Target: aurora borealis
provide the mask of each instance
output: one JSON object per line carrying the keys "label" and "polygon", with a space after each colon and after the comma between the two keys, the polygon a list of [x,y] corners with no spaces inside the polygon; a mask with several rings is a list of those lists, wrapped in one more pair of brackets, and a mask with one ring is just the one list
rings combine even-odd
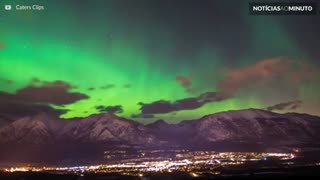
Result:
{"label": "aurora borealis", "polygon": [[[300,112],[320,115],[320,103],[319,48],[320,16],[250,16],[247,9],[248,1],[235,2],[218,0],[116,0],[98,1],[74,0],[12,1],[0,1],[1,8],[5,3],[18,4],[29,4],[36,3],[45,5],[46,11],[0,11],[0,114],[10,114],[7,106],[17,108],[21,105],[41,109],[45,107],[59,112],[61,118],[85,117],[92,114],[103,112],[111,112],[123,117],[146,123],[161,119],[174,123],[182,120],[198,118],[215,112],[250,108],[269,108],[281,112]],[[31,108],[21,108],[27,111]]]}

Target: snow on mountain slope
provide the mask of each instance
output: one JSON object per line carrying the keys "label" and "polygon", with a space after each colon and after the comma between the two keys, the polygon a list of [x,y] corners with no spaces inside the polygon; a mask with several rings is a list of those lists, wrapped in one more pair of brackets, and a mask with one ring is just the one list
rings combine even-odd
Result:
{"label": "snow on mountain slope", "polygon": [[157,146],[164,143],[176,146],[196,146],[200,143],[237,142],[271,144],[278,145],[285,145],[318,142],[320,141],[320,117],[294,113],[282,114],[256,109],[246,109],[248,110],[230,111],[218,113],[205,116],[197,120],[185,121],[178,124],[169,124],[162,120],[160,120],[148,125],[144,125],[137,122],[118,117],[112,114],[98,114],[87,117],[70,120],[64,120],[55,118],[43,113],[35,116],[22,118],[18,119],[12,123],[0,128],[0,143],[25,143],[43,145],[50,143],[60,142],[65,143],[66,141],[76,143],[92,144],[97,143],[107,145],[114,142],[125,145],[129,145]]}

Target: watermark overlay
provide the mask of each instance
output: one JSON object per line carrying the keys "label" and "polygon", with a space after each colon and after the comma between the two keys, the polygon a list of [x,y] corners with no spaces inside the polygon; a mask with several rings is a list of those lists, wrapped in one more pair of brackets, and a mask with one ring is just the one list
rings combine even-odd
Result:
{"label": "watermark overlay", "polygon": [[11,10],[12,9],[11,5],[5,5],[5,10]]}
{"label": "watermark overlay", "polygon": [[317,13],[317,3],[313,2],[307,2],[291,3],[287,2],[273,3],[253,2],[249,2],[249,14],[252,15],[316,15]]}

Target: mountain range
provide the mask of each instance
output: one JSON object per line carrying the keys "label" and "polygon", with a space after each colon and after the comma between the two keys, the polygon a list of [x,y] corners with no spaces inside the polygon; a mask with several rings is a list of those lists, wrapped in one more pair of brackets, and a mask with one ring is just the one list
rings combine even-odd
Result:
{"label": "mountain range", "polygon": [[200,119],[183,121],[177,124],[169,124],[163,120],[159,120],[153,123],[145,125],[138,122],[119,117],[113,114],[97,114],[84,118],[79,118],[68,120],[62,120],[45,113],[41,113],[34,116],[19,118],[10,123],[8,123],[0,128],[0,146],[3,147],[0,151],[0,158],[9,159],[19,159],[28,157],[30,159],[38,158],[45,152],[46,156],[55,157],[55,155],[80,154],[83,156],[88,156],[88,154],[98,154],[107,149],[170,149],[174,148],[233,151],[235,150],[258,151],[262,151],[304,146],[308,144],[320,144],[320,117],[305,114],[293,113],[281,114],[258,109],[248,109],[242,110],[222,112],[204,116]]}

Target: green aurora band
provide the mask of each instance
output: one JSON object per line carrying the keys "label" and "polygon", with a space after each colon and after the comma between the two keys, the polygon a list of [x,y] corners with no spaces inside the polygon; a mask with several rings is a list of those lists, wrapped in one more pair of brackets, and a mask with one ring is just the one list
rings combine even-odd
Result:
{"label": "green aurora band", "polygon": [[[165,24],[146,7],[145,16],[141,21],[136,21],[141,17],[130,17],[130,9],[122,9],[123,1],[114,1],[110,0],[84,4],[73,9],[75,1],[45,1],[47,10],[42,12],[22,11],[0,12],[2,16],[0,24],[0,42],[6,46],[0,50],[0,78],[12,80],[13,84],[0,84],[0,91],[13,93],[17,90],[27,86],[32,78],[38,78],[42,81],[50,81],[61,80],[76,86],[72,91],[86,94],[90,97],[64,106],[52,106],[58,109],[66,109],[70,111],[60,116],[64,118],[85,117],[92,114],[99,113],[95,106],[101,105],[110,106],[122,105],[123,113],[117,114],[130,119],[132,114],[140,114],[139,102],[150,103],[161,99],[170,101],[197,96],[202,93],[210,91],[216,91],[218,82],[223,76],[222,72],[226,69],[247,66],[255,63],[262,59],[286,55],[299,59],[303,58],[304,62],[312,62],[305,51],[300,49],[295,39],[275,17],[249,17],[243,8],[242,18],[249,29],[252,37],[248,43],[248,50],[232,64],[227,63],[227,55],[220,50],[226,47],[213,46],[203,40],[200,48],[193,52],[192,56],[179,56],[176,48],[181,42],[175,38],[179,28]],[[194,110],[185,110],[163,114],[156,114],[156,118],[148,119],[136,118],[135,120],[150,122],[160,118],[173,123],[188,119],[198,118],[204,115],[221,111],[251,108],[264,108],[271,104],[266,104],[258,93],[243,92],[232,98],[218,102],[212,102]],[[319,99],[319,83],[304,83],[299,86],[299,98],[305,100]],[[194,75],[192,86],[198,88],[194,93],[188,93],[174,78],[180,75]],[[303,107],[300,111],[316,114],[320,112],[315,108],[308,111]],[[225,28],[229,28],[227,24],[216,24]],[[109,84],[110,88],[100,88]],[[6,1],[1,0],[1,7]],[[274,100],[275,104],[279,102]]]}

